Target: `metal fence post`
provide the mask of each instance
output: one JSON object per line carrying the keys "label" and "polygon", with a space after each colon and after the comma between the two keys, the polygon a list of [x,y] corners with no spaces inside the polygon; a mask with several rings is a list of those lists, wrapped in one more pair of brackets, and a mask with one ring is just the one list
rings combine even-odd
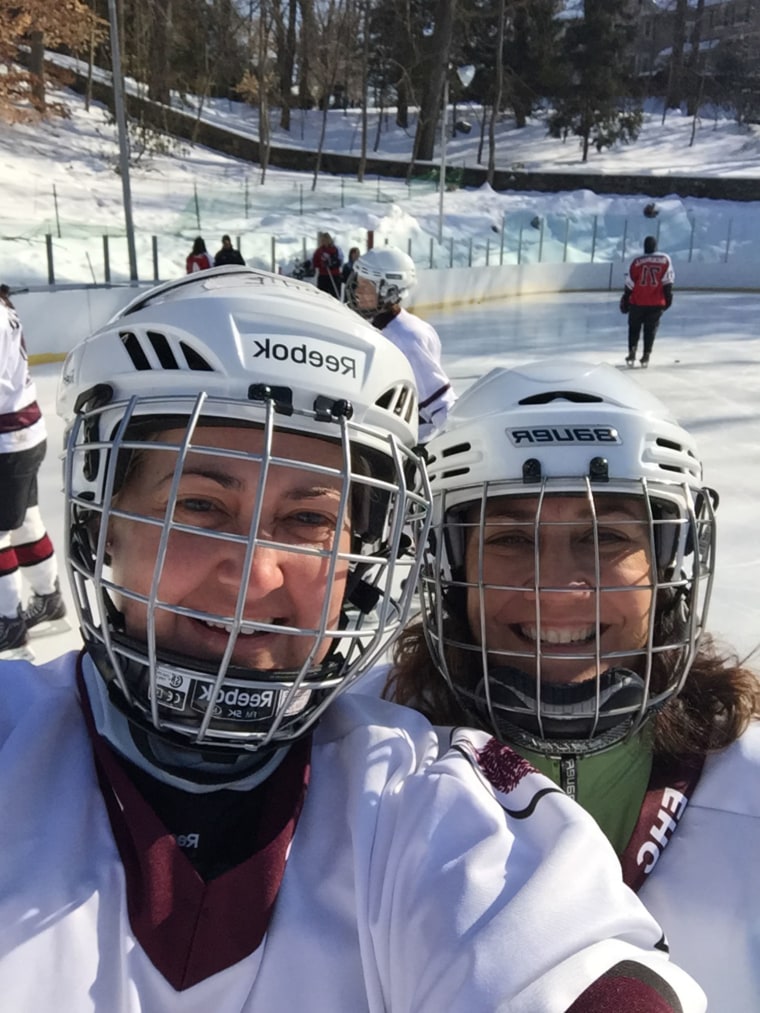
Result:
{"label": "metal fence post", "polygon": [[563,251],[563,263],[567,263],[567,255],[569,239],[570,219],[568,215],[566,218],[566,224],[564,240]]}
{"label": "metal fence post", "polygon": [[590,258],[590,262],[593,263],[595,256],[595,251],[597,235],[598,217],[597,215],[594,215],[593,221],[592,232],[592,244]]}
{"label": "metal fence post", "polygon": [[45,237],[46,243],[47,264],[48,274],[48,282],[51,286],[55,284],[53,249],[52,236],[49,232]]}
{"label": "metal fence post", "polygon": [[57,233],[58,238],[61,238],[61,231],[59,213],[57,194],[55,183],[53,183],[52,187],[53,193]]}
{"label": "metal fence post", "polygon": [[109,235],[105,234],[102,236],[103,250],[104,272],[104,279],[107,284],[111,283],[110,260],[110,256],[108,236]]}
{"label": "metal fence post", "polygon": [[199,202],[197,188],[197,183],[194,182],[194,198],[196,217],[197,224],[197,228],[199,233],[201,232],[201,223],[199,207]]}
{"label": "metal fence post", "polygon": [[159,273],[158,254],[158,237],[154,235],[151,237],[152,243],[153,273],[154,281],[158,282],[160,277]]}

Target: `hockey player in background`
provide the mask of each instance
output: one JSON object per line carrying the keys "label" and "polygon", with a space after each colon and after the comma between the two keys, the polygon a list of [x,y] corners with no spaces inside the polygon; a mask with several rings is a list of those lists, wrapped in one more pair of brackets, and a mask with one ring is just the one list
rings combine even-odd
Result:
{"label": "hockey player in background", "polygon": [[366,318],[406,355],[412,365],[419,395],[420,425],[420,443],[424,443],[444,424],[449,411],[457,399],[441,361],[441,344],[439,336],[432,326],[406,310],[401,304],[409,300],[416,284],[416,269],[412,258],[400,250],[387,246],[370,250],[355,262],[353,275],[347,285],[348,304],[357,312]]}
{"label": "hockey player in background", "polygon": [[[4,284],[0,286],[0,659],[12,657],[32,657],[27,645],[29,632],[53,631],[68,626],[64,620],[66,608],[60,591],[55,553],[40,512],[38,492],[38,472],[46,453],[47,437],[45,422],[38,404],[35,385],[29,372],[27,352],[20,320],[10,296],[10,288]],[[22,573],[31,589],[30,597],[23,603]]]}
{"label": "hockey player in background", "polygon": [[85,648],[39,668],[17,661],[0,666],[0,988],[3,1010],[111,1013],[337,1013],[565,1013],[702,1013],[705,998],[694,981],[666,958],[660,927],[622,882],[616,858],[590,816],[515,755],[509,776],[490,783],[488,736],[460,730],[457,749],[440,751],[436,732],[420,714],[347,688],[384,652],[410,609],[416,573],[399,592],[397,567],[408,537],[424,538],[430,494],[417,443],[414,379],[406,358],[335,300],[291,279],[230,267],[193,275],[142,295],[67,357],[58,401],[67,429],[65,492],[70,572]]}
{"label": "hockey player in background", "polygon": [[655,236],[647,236],[644,241],[644,253],[633,260],[629,266],[625,280],[625,289],[620,301],[621,312],[628,315],[628,351],[626,362],[629,367],[634,367],[640,334],[643,326],[643,351],[640,364],[643,369],[647,367],[662,313],[672,305],[672,289],[675,278],[670,256],[657,250],[657,242]]}

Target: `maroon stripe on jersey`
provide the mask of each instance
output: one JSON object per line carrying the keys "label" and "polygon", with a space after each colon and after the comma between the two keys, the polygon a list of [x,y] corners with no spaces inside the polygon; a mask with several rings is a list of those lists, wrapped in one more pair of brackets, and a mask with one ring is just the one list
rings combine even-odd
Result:
{"label": "maroon stripe on jersey", "polygon": [[508,746],[491,738],[483,749],[479,750],[477,754],[477,761],[481,770],[492,786],[502,793],[507,794],[514,790],[524,777],[535,770],[530,763]]}
{"label": "maroon stripe on jersey", "polygon": [[40,409],[36,401],[25,407],[14,412],[0,414],[0,434],[13,432],[28,428],[38,421],[42,417]]}
{"label": "maroon stripe on jersey", "polygon": [[18,561],[20,566],[32,566],[42,562],[50,558],[54,553],[54,548],[50,539],[46,532],[41,538],[33,542],[26,543],[16,546],[16,550]]}
{"label": "maroon stripe on jersey", "polygon": [[275,772],[265,782],[266,792],[258,830],[259,850],[246,861],[206,883],[132,782],[119,758],[95,729],[82,674],[80,657],[77,677],[84,715],[93,746],[98,778],[125,873],[128,914],[133,933],[155,967],[177,992],[185,990],[244,959],[259,947],[268,928],[285,869],[287,855],[304,802],[310,774],[310,737],[294,744]]}
{"label": "maroon stripe on jersey", "polygon": [[585,990],[568,1009],[566,1013],[619,1013],[624,1010],[628,1013],[682,1013],[683,1007],[677,995],[670,985],[651,968],[633,961],[623,961],[612,968]]}
{"label": "maroon stripe on jersey", "polygon": [[636,825],[621,858],[624,880],[631,889],[638,891],[672,837],[701,776],[704,760],[702,756],[699,760],[663,762],[655,761]]}
{"label": "maroon stripe on jersey", "polygon": [[18,568],[18,562],[15,548],[10,546],[0,549],[0,576],[6,576],[15,572]]}

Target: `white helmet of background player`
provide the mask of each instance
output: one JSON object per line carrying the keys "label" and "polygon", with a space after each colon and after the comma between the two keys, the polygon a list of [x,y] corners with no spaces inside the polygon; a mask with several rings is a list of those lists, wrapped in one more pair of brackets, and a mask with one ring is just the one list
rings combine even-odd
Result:
{"label": "white helmet of background player", "polygon": [[[371,317],[382,311],[409,300],[417,281],[415,264],[410,256],[397,248],[386,246],[372,249],[358,258],[354,265],[354,269],[347,286],[349,306],[357,312],[366,317]],[[376,292],[376,302],[369,309],[366,304],[359,306],[356,297],[356,285],[360,279],[365,279],[373,284]]]}
{"label": "white helmet of background player", "polygon": [[[294,740],[313,724],[333,697],[378,658],[404,620],[415,583],[412,562],[398,562],[410,540],[404,531],[425,529],[430,497],[423,468],[412,449],[417,443],[417,403],[412,372],[404,355],[384,343],[380,349],[375,330],[309,284],[245,268],[221,268],[163,285],[140,297],[68,354],[63,370],[57,406],[66,423],[65,493],[70,541],[67,562],[85,642],[113,700],[132,723],[165,740],[205,752],[256,750]],[[321,560],[327,589],[319,623],[307,630],[274,620],[278,635],[309,637],[314,646],[304,664],[292,670],[255,670],[232,663],[237,638],[272,631],[272,617],[258,622],[243,614],[256,547],[271,545],[272,533],[259,524],[261,506],[248,506],[254,515],[243,533],[195,520],[176,523],[177,487],[187,455],[209,470],[222,458],[249,461],[257,480],[257,505],[284,464],[314,473],[340,490],[337,531],[350,529],[351,536],[296,551]],[[143,596],[115,582],[109,556],[109,520],[124,516],[118,495],[130,470],[156,451],[172,451],[167,505],[149,518],[129,512],[128,524],[147,524],[160,531],[159,552],[140,562],[153,575]],[[243,575],[234,584],[235,607],[219,615],[161,599],[167,541],[189,534],[209,546],[227,543]],[[196,620],[228,634],[222,657],[203,661],[157,642],[152,616],[163,612]],[[285,441],[285,432],[332,443],[329,454],[343,463],[335,468],[277,458],[272,440]],[[256,454],[214,446],[214,425],[256,430],[247,441],[263,448]],[[143,641],[125,631],[121,603],[138,599],[148,627]],[[348,574],[340,621],[330,620],[327,604],[337,569]],[[399,565],[407,578],[400,593]],[[322,644],[320,663],[309,662]],[[172,447],[161,442],[170,429]]]}
{"label": "white helmet of background player", "polygon": [[[460,704],[500,738],[549,755],[594,753],[621,741],[680,690],[690,668],[705,621],[713,570],[715,493],[703,487],[695,442],[658,400],[611,366],[559,361],[491,371],[464,394],[450,414],[445,429],[427,444],[434,503],[433,531],[422,568],[423,617],[429,649]],[[605,586],[604,577],[625,554],[617,544],[637,537],[643,574],[638,586]],[[645,611],[635,650],[620,650],[627,626],[607,627],[612,593],[620,616],[644,588]],[[570,536],[569,561],[545,550],[561,527]],[[563,654],[564,635],[555,619],[578,626]],[[626,497],[632,521],[616,497]],[[616,651],[609,639],[623,629]],[[611,531],[611,515],[622,521]]]}

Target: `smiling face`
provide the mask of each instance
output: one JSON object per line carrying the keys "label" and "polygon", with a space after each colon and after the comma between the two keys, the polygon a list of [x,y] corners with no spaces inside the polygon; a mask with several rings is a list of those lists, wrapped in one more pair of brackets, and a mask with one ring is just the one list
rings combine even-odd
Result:
{"label": "smiling face", "polygon": [[554,683],[583,682],[616,665],[642,672],[643,650],[648,643],[654,579],[648,511],[644,499],[611,495],[594,497],[596,520],[585,496],[555,495],[544,497],[537,518],[538,497],[506,497],[489,501],[481,538],[478,512],[470,515],[465,559],[467,618],[474,641],[485,647],[492,665],[512,665],[535,676],[540,668],[542,680]]}
{"label": "smiling face", "polygon": [[359,310],[366,313],[375,312],[378,308],[378,298],[376,286],[374,282],[366,277],[359,275],[356,280],[354,299],[356,305]]}
{"label": "smiling face", "polygon": [[[225,651],[241,588],[246,544],[259,500],[262,511],[254,534],[257,540],[242,607],[243,626],[234,649],[231,663],[246,668],[265,670],[299,669],[307,659],[317,637],[266,631],[270,624],[314,631],[320,627],[326,594],[329,598],[326,626],[337,627],[349,564],[340,557],[329,589],[330,552],[350,550],[349,521],[341,507],[343,454],[338,446],[313,438],[286,433],[273,434],[271,458],[284,458],[283,464],[271,460],[262,492],[260,487],[264,433],[251,428],[211,426],[196,429],[193,446],[226,449],[250,456],[228,457],[191,449],[185,458],[163,562],[160,551],[162,525],[112,515],[107,533],[113,580],[121,587],[149,596],[156,566],[160,567],[156,599],[188,610],[228,618],[216,620],[174,613],[158,606],[152,609],[157,647],[199,659],[218,661]],[[149,446],[137,454],[115,507],[162,523],[171,505],[171,492],[178,454]],[[147,641],[148,614],[146,605],[121,594],[117,598],[129,636]],[[185,431],[171,430],[156,436],[156,442],[181,444]],[[336,475],[300,468],[286,462],[302,462],[337,470]],[[322,638],[311,664],[321,661],[329,650],[330,638]],[[196,529],[177,531],[177,524]]]}

